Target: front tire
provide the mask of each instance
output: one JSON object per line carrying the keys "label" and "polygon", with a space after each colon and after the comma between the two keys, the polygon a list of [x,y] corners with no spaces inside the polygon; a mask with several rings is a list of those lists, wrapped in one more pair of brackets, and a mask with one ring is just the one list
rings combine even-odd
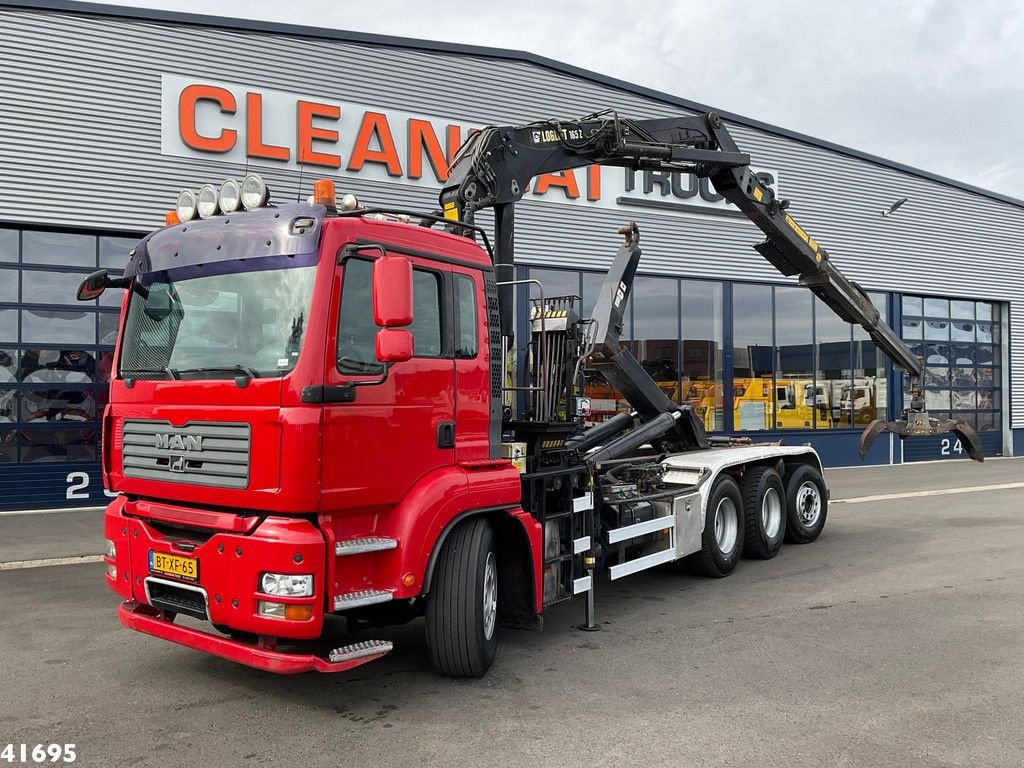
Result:
{"label": "front tire", "polygon": [[781,478],[775,470],[769,467],[757,466],[747,471],[743,484],[743,496],[746,524],[744,550],[744,555],[761,559],[770,559],[778,553],[783,542],[786,530],[786,495]]}
{"label": "front tire", "polygon": [[736,481],[730,475],[722,475],[716,480],[708,498],[702,537],[702,550],[686,559],[688,567],[696,573],[713,578],[723,578],[735,569],[743,550],[744,527],[742,498]]}
{"label": "front tire", "polygon": [[451,677],[479,677],[486,673],[495,659],[497,647],[497,591],[498,579],[493,530],[485,518],[476,518],[458,525],[443,543],[435,568],[433,581],[426,605],[426,639],[431,661],[440,674]]}
{"label": "front tire", "polygon": [[801,544],[811,543],[818,538],[824,527],[827,515],[828,497],[823,477],[817,469],[808,465],[801,465],[795,469],[789,477],[786,485],[787,507],[786,542]]}

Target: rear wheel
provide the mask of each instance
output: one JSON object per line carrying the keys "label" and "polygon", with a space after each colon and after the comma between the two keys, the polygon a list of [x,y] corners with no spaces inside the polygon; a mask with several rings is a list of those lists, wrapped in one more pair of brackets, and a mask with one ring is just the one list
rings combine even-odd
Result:
{"label": "rear wheel", "polygon": [[744,548],[745,555],[762,559],[770,559],[777,554],[782,545],[786,529],[786,495],[781,478],[775,470],[769,467],[757,466],[747,471],[742,488],[746,526]]}
{"label": "rear wheel", "polygon": [[738,485],[731,476],[722,475],[715,482],[709,495],[702,537],[702,550],[686,559],[687,566],[696,573],[715,578],[727,576],[736,567],[743,549],[744,526],[743,519],[743,503]]}
{"label": "rear wheel", "polygon": [[787,509],[786,541],[798,544],[810,543],[817,539],[826,523],[828,499],[823,477],[816,468],[803,464],[792,471],[786,485]]}
{"label": "rear wheel", "polygon": [[496,656],[497,644],[497,592],[498,578],[492,527],[486,519],[478,518],[459,524],[443,543],[434,571],[434,576],[425,611],[427,644],[432,663],[441,674],[452,677],[480,677],[487,671]]}

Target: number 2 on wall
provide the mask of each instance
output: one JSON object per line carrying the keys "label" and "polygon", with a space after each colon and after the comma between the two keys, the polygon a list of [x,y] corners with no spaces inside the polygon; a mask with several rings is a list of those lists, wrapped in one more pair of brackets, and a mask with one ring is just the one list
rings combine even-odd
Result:
{"label": "number 2 on wall", "polygon": [[[66,500],[88,500],[90,497],[88,491],[90,483],[90,476],[85,471],[77,471],[67,474],[66,481],[68,485],[66,491]],[[110,498],[115,498],[117,494],[104,489],[104,494]]]}
{"label": "number 2 on wall", "polygon": [[952,455],[954,453],[962,455],[963,451],[961,441],[958,439],[953,442],[948,438],[943,438],[941,441],[941,455],[946,456]]}

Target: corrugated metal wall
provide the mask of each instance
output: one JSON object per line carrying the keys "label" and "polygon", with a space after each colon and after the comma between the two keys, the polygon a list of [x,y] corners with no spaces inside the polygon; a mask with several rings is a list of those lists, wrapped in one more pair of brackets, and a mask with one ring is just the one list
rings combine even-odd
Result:
{"label": "corrugated metal wall", "polygon": [[[608,106],[637,118],[678,115],[680,107],[529,62],[132,19],[0,8],[0,221],[137,230],[158,226],[179,189],[241,172],[236,166],[160,155],[161,73],[196,76],[484,124],[581,115]],[[1024,208],[814,145],[737,124],[733,133],[759,166],[778,169],[782,194],[792,200],[792,213],[829,249],[844,272],[868,288],[1009,301],[1013,338],[1024,335],[1024,261],[1017,256],[1024,227]],[[745,220],[708,216],[682,218],[638,211],[595,210],[548,202],[529,201],[521,206],[516,237],[522,261],[600,268],[608,263],[618,240],[613,231],[626,217],[636,219],[644,231],[646,272],[780,282],[780,276],[748,247],[761,234]],[[426,209],[437,202],[429,191],[409,186],[361,181],[351,186],[364,200]],[[296,190],[296,173],[260,168],[274,190]],[[1012,389],[1024,392],[1024,345],[1018,345],[1012,355]],[[882,218],[879,212],[901,196],[911,200],[897,216]],[[1013,402],[1012,427],[1024,428],[1024,399]]]}

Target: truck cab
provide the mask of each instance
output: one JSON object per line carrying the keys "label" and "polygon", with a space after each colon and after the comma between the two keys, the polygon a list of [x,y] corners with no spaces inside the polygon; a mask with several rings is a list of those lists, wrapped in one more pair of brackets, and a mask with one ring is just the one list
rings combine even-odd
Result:
{"label": "truck cab", "polygon": [[[520,473],[503,458],[490,416],[501,401],[493,383],[487,292],[494,279],[489,256],[471,240],[408,223],[393,215],[339,216],[327,206],[301,203],[260,208],[167,226],[143,240],[130,257],[109,405],[104,415],[103,470],[106,487],[119,492],[105,516],[107,585],[125,600],[120,619],[131,627],[275,671],[334,670],[372,659],[391,647],[341,648],[329,659],[274,651],[278,643],[318,638],[328,613],[402,620],[416,613],[415,601],[426,592],[432,558],[452,521],[486,507],[508,527],[507,547],[528,551],[528,539],[540,539],[537,523],[519,509]],[[230,637],[208,634],[174,623],[177,613],[208,621]],[[532,610],[536,603],[528,578],[521,602]]]}

